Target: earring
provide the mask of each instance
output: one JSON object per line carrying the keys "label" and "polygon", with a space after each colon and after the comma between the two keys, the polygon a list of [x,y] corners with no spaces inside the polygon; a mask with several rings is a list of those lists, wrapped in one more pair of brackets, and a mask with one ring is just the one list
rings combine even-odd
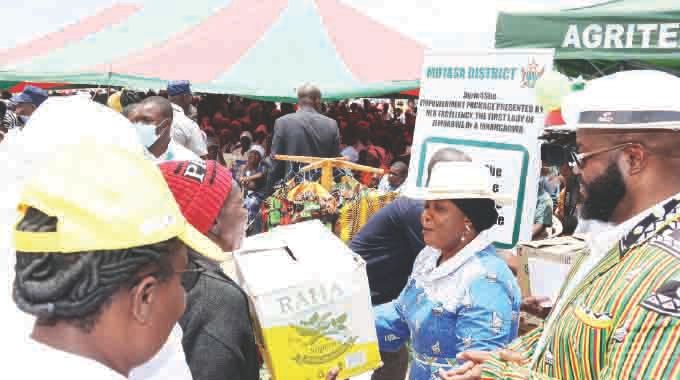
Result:
{"label": "earring", "polygon": [[471,229],[469,224],[466,224],[466,228],[467,232],[471,232]]}

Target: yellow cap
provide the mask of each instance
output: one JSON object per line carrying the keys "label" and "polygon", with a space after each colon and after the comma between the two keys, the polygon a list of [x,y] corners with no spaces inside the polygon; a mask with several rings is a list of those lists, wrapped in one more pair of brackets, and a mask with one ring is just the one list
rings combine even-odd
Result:
{"label": "yellow cap", "polygon": [[28,179],[23,189],[19,206],[20,212],[32,207],[58,219],[56,232],[27,232],[14,230],[15,250],[29,253],[37,252],[74,253],[88,251],[124,249],[157,243],[176,237],[197,252],[213,260],[223,261],[226,257],[219,247],[190,225],[183,216],[158,167],[141,154],[118,146],[99,144],[88,139],[66,146],[55,155],[53,159]]}
{"label": "yellow cap", "polygon": [[123,108],[121,104],[120,99],[122,93],[123,92],[119,91],[109,96],[109,97],[107,101],[107,105],[111,108],[118,112],[122,112],[122,108]]}

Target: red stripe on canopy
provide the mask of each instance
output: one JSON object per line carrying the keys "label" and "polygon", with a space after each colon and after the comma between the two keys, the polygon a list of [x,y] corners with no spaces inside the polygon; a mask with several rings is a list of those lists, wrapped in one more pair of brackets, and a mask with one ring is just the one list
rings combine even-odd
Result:
{"label": "red stripe on canopy", "polygon": [[58,87],[62,87],[68,84],[62,83],[55,83],[35,82],[22,82],[8,89],[9,92],[14,93],[18,93],[23,91],[25,87],[29,85],[42,88],[47,90],[51,88]]}
{"label": "red stripe on canopy", "polygon": [[120,22],[126,19],[131,15],[139,10],[139,6],[132,4],[117,4],[100,11],[94,15],[85,18],[74,24],[67,26],[60,30],[0,52],[0,65],[5,65],[48,53],[52,51],[63,47]]}
{"label": "red stripe on canopy", "polygon": [[[394,80],[412,80],[420,77],[425,49],[423,45],[400,34],[371,19],[367,16],[348,6],[341,4],[336,0],[316,0],[321,17],[336,48],[343,60],[350,70],[361,82],[374,82]],[[380,60],[381,64],[376,64],[376,59]]]}
{"label": "red stripe on canopy", "polygon": [[419,97],[420,88],[419,90],[419,88],[411,90],[403,91],[399,94],[407,95],[408,96]]}
{"label": "red stripe on canopy", "polygon": [[143,50],[103,66],[96,67],[95,71],[107,70],[111,68],[114,72],[171,79],[185,79],[194,82],[207,82],[215,79],[237,62],[261,37],[276,20],[287,4],[288,0],[272,0],[255,2],[251,0],[233,0],[227,7],[217,12],[193,28],[173,36],[158,46]]}

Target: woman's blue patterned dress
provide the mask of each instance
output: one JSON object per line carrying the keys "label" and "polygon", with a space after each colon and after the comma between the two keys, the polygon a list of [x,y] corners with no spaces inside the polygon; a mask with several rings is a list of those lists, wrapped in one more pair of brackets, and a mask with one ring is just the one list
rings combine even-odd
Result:
{"label": "woman's blue patterned dress", "polygon": [[489,242],[487,233],[483,232],[452,258],[437,266],[440,251],[426,246],[416,259],[412,273],[406,286],[396,300],[376,307],[376,325],[381,351],[396,351],[409,340],[413,358],[409,380],[420,380],[439,379],[438,369],[449,369],[460,364],[456,362],[456,354],[470,350],[490,351],[503,347],[517,336],[521,296],[517,281],[503,259],[496,254],[496,250]]}

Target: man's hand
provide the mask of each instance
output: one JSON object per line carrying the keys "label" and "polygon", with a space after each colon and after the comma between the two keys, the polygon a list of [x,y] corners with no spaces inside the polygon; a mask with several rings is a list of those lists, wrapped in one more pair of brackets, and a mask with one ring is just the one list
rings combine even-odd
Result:
{"label": "man's hand", "polygon": [[523,299],[521,306],[521,310],[538,317],[544,320],[548,315],[551,309],[550,307],[545,307],[541,305],[544,303],[550,301],[550,298],[544,297],[531,296]]}
{"label": "man's hand", "polygon": [[501,360],[521,365],[528,363],[528,359],[523,356],[519,353],[518,352],[504,349],[504,350],[499,351]]}
{"label": "man's hand", "polygon": [[446,371],[440,369],[438,374],[441,379],[446,380],[476,380],[481,378],[481,364],[476,364],[471,361],[469,361],[464,364],[458,368]]}
{"label": "man's hand", "polygon": [[456,358],[460,361],[464,361],[463,365],[457,368],[447,371],[440,370],[439,373],[440,378],[447,380],[475,380],[481,378],[481,365],[492,356],[492,352],[478,351],[467,351],[459,354]]}
{"label": "man's hand", "polygon": [[465,351],[459,354],[458,354],[457,358],[459,361],[472,362],[475,364],[481,364],[490,359],[494,352],[484,351]]}
{"label": "man's hand", "polygon": [[[456,358],[460,361],[466,361],[463,365],[457,368],[447,371],[440,370],[439,375],[443,380],[477,380],[481,378],[483,363],[491,358],[493,352],[477,351],[467,351],[459,354]],[[522,355],[516,352],[508,350],[502,350],[498,352],[502,361],[524,364],[525,360]]]}

